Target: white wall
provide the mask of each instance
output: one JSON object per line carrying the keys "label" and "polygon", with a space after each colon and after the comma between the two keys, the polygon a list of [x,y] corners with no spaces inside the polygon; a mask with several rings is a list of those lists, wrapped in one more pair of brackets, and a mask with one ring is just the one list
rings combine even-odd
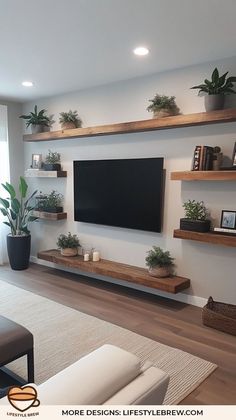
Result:
{"label": "white wall", "polygon": [[[206,298],[210,295],[219,300],[235,303],[236,299],[235,276],[235,257],[236,249],[213,245],[173,239],[173,230],[179,226],[179,220],[183,215],[182,202],[188,199],[203,200],[211,211],[213,219],[219,221],[222,208],[236,210],[235,182],[204,182],[184,183],[170,181],[170,171],[190,170],[193,151],[196,144],[220,145],[225,155],[231,156],[235,139],[236,123],[186,128],[152,132],[79,139],[68,139],[50,142],[29,143],[25,145],[25,168],[29,168],[32,153],[41,153],[45,156],[49,148],[62,154],[63,169],[68,171],[68,179],[45,180],[30,180],[31,187],[47,192],[54,188],[65,195],[65,209],[68,213],[68,221],[52,222],[39,222],[32,226],[33,242],[32,252],[35,257],[38,251],[55,247],[57,237],[61,232],[65,233],[69,231],[78,234],[83,245],[90,245],[99,249],[104,258],[144,267],[146,252],[154,244],[170,250],[176,260],[178,274],[191,279],[191,288],[185,293]],[[165,157],[166,179],[163,232],[158,234],[73,222],[73,196],[72,163],[74,159],[93,159],[150,157],[161,156]],[[231,75],[236,75],[236,57],[220,62],[206,64],[118,83],[37,101],[38,107],[44,107],[58,119],[59,112],[77,108],[85,126],[150,118],[146,110],[148,99],[153,97],[156,92],[176,96],[177,103],[184,114],[204,111],[203,98],[199,98],[195,92],[188,88],[199,83],[210,74],[215,64],[219,66],[220,72],[229,70]],[[34,106],[35,102],[25,104],[24,111],[28,112]],[[52,129],[59,129],[58,122]]]}

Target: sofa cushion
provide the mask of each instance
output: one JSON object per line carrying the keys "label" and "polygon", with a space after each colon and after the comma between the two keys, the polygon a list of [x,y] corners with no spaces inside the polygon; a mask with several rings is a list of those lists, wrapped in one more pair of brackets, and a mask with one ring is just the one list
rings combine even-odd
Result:
{"label": "sofa cushion", "polygon": [[106,344],[82,358],[72,365],[57,374],[38,387],[38,392],[39,398],[42,404],[59,405],[69,405],[73,404],[82,405],[101,404],[108,399],[131,381],[140,374],[140,361],[136,356],[124,350],[114,346]]}

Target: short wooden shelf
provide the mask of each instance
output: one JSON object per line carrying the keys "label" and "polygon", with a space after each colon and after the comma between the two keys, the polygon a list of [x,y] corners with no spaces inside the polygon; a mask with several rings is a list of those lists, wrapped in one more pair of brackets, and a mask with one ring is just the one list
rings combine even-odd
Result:
{"label": "short wooden shelf", "polygon": [[67,171],[43,171],[45,170],[34,171],[26,170],[25,173],[25,177],[30,178],[56,178],[67,177]]}
{"label": "short wooden shelf", "polygon": [[211,232],[203,233],[195,232],[184,230],[183,230],[178,229],[174,230],[174,238],[184,239],[197,241],[214,244],[231,247],[236,247],[236,234],[235,236],[222,234],[219,234]]}
{"label": "short wooden shelf", "polygon": [[236,109],[232,108],[232,109],[219,110],[210,112],[206,112],[175,116],[157,119],[152,119],[120,123],[73,129],[48,132],[33,134],[27,134],[23,136],[23,140],[27,142],[32,142],[56,140],[72,138],[89,137],[105,135],[109,135],[141,132],[159,130],[178,128],[184,127],[206,125],[220,123],[226,123],[236,121]]}
{"label": "short wooden shelf", "polygon": [[236,170],[222,171],[224,170],[220,171],[184,171],[172,172],[171,175],[171,180],[193,181],[236,181]]}
{"label": "short wooden shelf", "polygon": [[38,217],[38,219],[40,219],[54,221],[60,220],[67,219],[67,213],[63,212],[59,213],[52,213],[40,211],[33,211],[33,216]]}
{"label": "short wooden shelf", "polygon": [[106,260],[101,260],[98,262],[84,262],[83,257],[79,256],[73,257],[68,257],[62,256],[58,250],[46,250],[38,253],[38,258],[44,260],[64,266],[81,270],[87,272],[106,276],[126,281],[135,284],[140,284],[152,288],[175,294],[189,287],[190,285],[190,280],[182,277],[156,278],[150,276],[146,269]]}

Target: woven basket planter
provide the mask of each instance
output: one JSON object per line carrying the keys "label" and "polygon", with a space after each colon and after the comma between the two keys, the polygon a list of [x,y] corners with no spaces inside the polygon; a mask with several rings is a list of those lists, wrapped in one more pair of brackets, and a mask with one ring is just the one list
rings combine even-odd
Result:
{"label": "woven basket planter", "polygon": [[236,335],[236,305],[227,304],[219,302],[215,302],[212,297],[209,297],[207,304],[203,307],[202,314],[202,320],[204,325],[211,327],[229,334]]}

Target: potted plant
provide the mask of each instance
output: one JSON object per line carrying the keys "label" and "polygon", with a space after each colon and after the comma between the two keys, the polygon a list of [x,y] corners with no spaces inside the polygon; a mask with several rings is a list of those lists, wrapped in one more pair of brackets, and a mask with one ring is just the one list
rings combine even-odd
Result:
{"label": "potted plant", "polygon": [[222,164],[223,158],[223,153],[221,152],[221,148],[219,146],[215,146],[213,149],[213,170],[218,171],[220,170]]}
{"label": "potted plant", "polygon": [[153,118],[159,118],[171,116],[176,115],[178,115],[180,111],[178,107],[175,102],[175,97],[173,96],[169,97],[165,95],[162,95],[156,94],[153,99],[148,100],[152,103],[147,107],[148,112],[153,112]]}
{"label": "potted plant", "polygon": [[82,123],[82,121],[78,115],[78,113],[79,112],[70,110],[67,112],[61,112],[60,115],[59,121],[61,125],[61,129],[64,130],[68,129],[72,129],[81,127]]}
{"label": "potted plant", "polygon": [[24,178],[20,176],[19,189],[19,193],[20,195],[19,200],[16,196],[16,192],[13,186],[7,182],[1,186],[9,193],[9,198],[0,198],[0,212],[9,220],[4,223],[11,228],[11,232],[7,237],[7,247],[10,265],[13,270],[23,270],[29,267],[29,263],[31,240],[31,236],[28,227],[29,223],[38,219],[31,214],[35,207],[30,202],[37,192],[35,190],[27,200],[26,198],[28,186]]}
{"label": "potted plant", "polygon": [[181,218],[180,221],[180,229],[185,230],[200,232],[209,232],[211,223],[209,219],[207,219],[208,215],[208,212],[205,206],[203,201],[188,200],[188,201],[183,204],[183,206],[185,210],[185,218]]}
{"label": "potted plant", "polygon": [[57,245],[60,250],[61,250],[61,254],[65,256],[76,256],[78,253],[78,248],[80,245],[77,235],[72,235],[70,231],[67,235],[63,234],[60,234],[57,240]]}
{"label": "potted plant", "polygon": [[167,277],[171,275],[173,270],[174,265],[173,260],[174,262],[174,258],[172,258],[169,251],[163,251],[160,247],[154,246],[153,246],[151,250],[148,251],[148,254],[145,260],[148,267],[149,274],[154,277]]}
{"label": "potted plant", "polygon": [[56,152],[53,152],[49,149],[43,166],[45,171],[60,171],[61,169],[61,158],[60,153]]}
{"label": "potted plant", "polygon": [[38,133],[39,133],[50,130],[50,126],[52,123],[52,121],[50,117],[46,115],[46,111],[47,110],[43,109],[38,112],[37,105],[35,105],[34,110],[35,111],[31,112],[27,115],[22,115],[18,118],[21,118],[27,120],[26,125],[27,129],[30,125],[33,134]]}
{"label": "potted plant", "polygon": [[58,193],[54,190],[51,193],[45,196],[43,197],[45,197],[41,202],[40,211],[43,211],[51,213],[59,213],[63,212],[62,202],[63,198],[62,194]]}
{"label": "potted plant", "polygon": [[199,85],[191,87],[191,89],[199,89],[198,95],[205,94],[205,108],[207,112],[224,108],[225,96],[231,94],[235,94],[236,91],[232,89],[236,81],[236,77],[230,77],[226,78],[228,71],[221,76],[219,76],[219,72],[217,68],[215,68],[211,76],[211,80],[205,79],[203,83]]}

